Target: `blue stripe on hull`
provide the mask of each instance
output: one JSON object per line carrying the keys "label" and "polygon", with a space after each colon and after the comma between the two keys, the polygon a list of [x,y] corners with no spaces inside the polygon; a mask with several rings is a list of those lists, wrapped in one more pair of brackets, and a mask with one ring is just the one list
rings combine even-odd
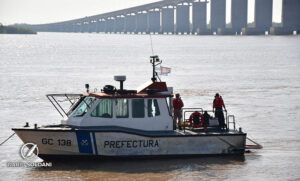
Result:
{"label": "blue stripe on hull", "polygon": [[93,139],[95,151],[96,155],[98,155],[97,145],[95,136],[95,132],[93,132],[92,135],[93,135]]}
{"label": "blue stripe on hull", "polygon": [[90,133],[88,132],[76,132],[77,141],[79,150],[80,153],[84,153],[93,154],[93,152],[91,140]]}

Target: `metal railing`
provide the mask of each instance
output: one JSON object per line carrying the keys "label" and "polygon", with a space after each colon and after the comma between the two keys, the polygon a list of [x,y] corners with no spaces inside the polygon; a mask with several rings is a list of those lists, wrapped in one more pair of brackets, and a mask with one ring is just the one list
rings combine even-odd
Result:
{"label": "metal railing", "polygon": [[[46,96],[51,103],[61,116],[64,118],[65,116],[68,117],[71,111],[77,104],[79,99],[82,99],[83,95],[81,94],[47,94]],[[67,101],[70,102],[71,106],[68,112],[65,108],[63,108],[61,104],[58,103],[63,101]],[[66,99],[62,101],[58,101],[56,98],[57,98],[60,97],[66,98]],[[75,101],[74,99],[72,103],[72,99],[73,97],[77,97]]]}
{"label": "metal railing", "polygon": [[[202,114],[206,111],[209,113],[215,114],[213,110],[203,110],[203,108],[184,108],[182,109],[183,121],[183,128],[185,132],[186,127],[190,127],[189,122],[189,117],[193,112],[197,111]],[[233,130],[236,130],[235,117],[234,115],[229,115],[228,116],[227,111],[223,111],[223,113],[225,112],[224,116],[225,120],[226,128],[228,131],[230,128],[231,123],[233,126]],[[213,116],[214,118],[214,115]]]}
{"label": "metal railing", "polygon": [[[227,129],[230,129],[230,123],[234,124],[233,125],[233,130],[236,130],[235,117],[234,115],[228,115],[227,118]],[[231,120],[233,121],[230,121]]]}

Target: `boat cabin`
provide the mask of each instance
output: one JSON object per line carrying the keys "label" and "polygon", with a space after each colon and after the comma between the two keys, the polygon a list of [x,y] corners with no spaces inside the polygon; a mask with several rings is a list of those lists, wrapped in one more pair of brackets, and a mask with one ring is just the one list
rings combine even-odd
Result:
{"label": "boat cabin", "polygon": [[[169,130],[173,130],[173,124],[170,103],[173,96],[171,92],[168,89],[165,82],[152,82],[147,86],[137,91],[123,89],[123,80],[119,90],[116,89],[112,86],[108,85],[100,92],[96,92],[83,94],[77,102],[71,109],[68,114],[68,118],[66,120],[62,120],[62,124],[71,126],[88,127],[111,126],[125,127],[135,129],[156,131]],[[121,78],[115,76],[115,80],[121,81],[117,78]],[[123,75],[122,80],[127,79]]]}

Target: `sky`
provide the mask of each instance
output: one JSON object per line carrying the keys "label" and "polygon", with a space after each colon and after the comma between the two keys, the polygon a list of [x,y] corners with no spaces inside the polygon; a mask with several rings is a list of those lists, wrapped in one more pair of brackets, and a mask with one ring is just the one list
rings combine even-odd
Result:
{"label": "sky", "polygon": [[[158,1],[159,0],[0,0],[0,23],[7,25],[17,23],[39,24],[63,21],[68,20],[85,17],[108,12],[127,8],[131,7],[145,4]],[[282,0],[273,0],[273,22],[281,22],[281,8]],[[254,19],[254,0],[248,0],[248,4],[249,8],[248,13],[248,22],[252,22]],[[230,12],[230,6],[231,0],[227,0],[227,12]],[[228,22],[230,22],[230,13],[227,13],[226,20]],[[209,14],[210,8],[208,8],[208,23],[209,21]]]}

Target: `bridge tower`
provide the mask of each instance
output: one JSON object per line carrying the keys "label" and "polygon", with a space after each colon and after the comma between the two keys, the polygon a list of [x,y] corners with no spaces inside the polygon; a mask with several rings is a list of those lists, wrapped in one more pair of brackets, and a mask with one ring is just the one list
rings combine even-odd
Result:
{"label": "bridge tower", "polygon": [[166,6],[161,9],[162,13],[162,33],[170,33],[174,34],[174,6]]}
{"label": "bridge tower", "polygon": [[235,32],[239,34],[242,30],[242,28],[246,28],[247,26],[248,17],[247,19],[248,14],[248,0],[231,0],[231,19],[232,29],[234,33],[236,33]]}
{"label": "bridge tower", "polygon": [[207,0],[203,1],[197,0],[199,1],[194,1],[192,4],[192,20],[193,26],[192,33],[195,34],[193,33],[201,34],[205,34],[206,31],[207,33]]}
{"label": "bridge tower", "polygon": [[141,11],[137,13],[137,20],[136,33],[147,33],[148,25],[148,16],[146,11]]}
{"label": "bridge tower", "polygon": [[210,20],[211,27],[211,31],[213,32],[217,32],[219,28],[220,29],[225,29],[226,25],[226,0],[211,0],[210,4],[211,6],[211,22]]}
{"label": "bridge tower", "polygon": [[109,17],[105,19],[105,33],[110,33],[114,32],[115,17]]}
{"label": "bridge tower", "polygon": [[126,15],[125,18],[125,33],[131,33],[136,31],[137,18],[135,17],[137,17],[135,13],[130,13]]}
{"label": "bridge tower", "polygon": [[282,8],[283,6],[282,13],[282,22],[283,28],[287,29],[300,31],[300,0],[283,0],[283,3]]}
{"label": "bridge tower", "polygon": [[76,28],[77,24],[73,22],[72,25],[72,31],[70,31],[75,33],[76,32]]}
{"label": "bridge tower", "polygon": [[90,30],[90,22],[91,22],[89,17],[87,17],[83,19],[82,22],[81,27],[82,25],[81,29],[81,32],[89,32]]}
{"label": "bridge tower", "polygon": [[73,26],[74,26],[74,32],[81,32],[81,23],[80,22],[76,22]]}
{"label": "bridge tower", "polygon": [[179,33],[183,34],[185,33],[189,34],[190,32],[190,13],[189,8],[190,10],[190,4],[188,3],[179,3],[181,4],[177,4],[176,9],[176,31],[177,35]]}
{"label": "bridge tower", "polygon": [[114,27],[114,32],[116,33],[120,33],[124,32],[125,28],[125,16],[121,15],[120,15],[116,17]]}
{"label": "bridge tower", "polygon": [[97,27],[97,32],[105,32],[105,19],[102,18],[98,20]]}
{"label": "bridge tower", "polygon": [[90,21],[90,27],[89,32],[97,32],[97,27],[98,23],[96,19],[94,19]]}
{"label": "bridge tower", "polygon": [[265,31],[269,31],[269,30],[272,26],[273,1],[274,0],[256,0],[255,3],[255,27],[257,31],[262,31],[264,35]]}
{"label": "bridge tower", "polygon": [[159,33],[160,31],[160,10],[157,8],[153,9],[152,9],[148,11],[148,29],[147,29],[149,33]]}

